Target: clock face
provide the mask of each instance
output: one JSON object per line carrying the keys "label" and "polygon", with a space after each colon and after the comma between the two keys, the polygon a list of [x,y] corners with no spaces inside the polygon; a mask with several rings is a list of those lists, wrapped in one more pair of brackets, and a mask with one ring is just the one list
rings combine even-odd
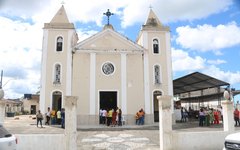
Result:
{"label": "clock face", "polygon": [[106,62],[108,63],[104,63],[102,67],[102,70],[105,75],[109,75],[113,73],[114,71],[114,67],[112,63]]}

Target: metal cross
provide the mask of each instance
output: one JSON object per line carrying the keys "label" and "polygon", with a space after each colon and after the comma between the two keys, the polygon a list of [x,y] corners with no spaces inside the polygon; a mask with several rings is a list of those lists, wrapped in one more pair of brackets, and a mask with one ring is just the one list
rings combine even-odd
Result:
{"label": "metal cross", "polygon": [[109,25],[109,17],[113,15],[115,15],[109,11],[109,8],[106,13],[103,13],[104,16],[105,14],[108,18],[108,24],[106,25]]}

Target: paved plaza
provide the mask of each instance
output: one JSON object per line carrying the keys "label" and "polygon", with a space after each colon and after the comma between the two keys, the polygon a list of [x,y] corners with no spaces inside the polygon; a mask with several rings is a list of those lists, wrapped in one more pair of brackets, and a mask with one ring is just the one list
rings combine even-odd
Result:
{"label": "paved plaza", "polygon": [[[78,127],[77,138],[77,146],[78,150],[159,150],[159,135],[158,124],[154,124],[152,125],[147,125],[139,126],[135,125],[129,126],[131,125],[126,125],[118,127],[108,127],[104,125],[88,126],[84,126]],[[24,116],[9,117],[5,118],[4,125],[11,133],[16,134],[64,134],[64,129],[60,128],[60,125],[51,125],[49,126],[43,125],[43,128],[36,128],[36,120],[30,115],[22,115]],[[219,131],[223,130],[222,124],[209,126],[210,127],[199,127],[197,121],[190,121],[192,122],[174,124],[173,127],[174,132],[178,132],[209,131]],[[234,128],[239,131],[240,127]]]}

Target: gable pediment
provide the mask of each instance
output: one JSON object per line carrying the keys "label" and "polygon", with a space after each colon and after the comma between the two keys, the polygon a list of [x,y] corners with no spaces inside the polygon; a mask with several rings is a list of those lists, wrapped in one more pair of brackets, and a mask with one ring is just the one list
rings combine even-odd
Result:
{"label": "gable pediment", "polygon": [[78,43],[75,48],[76,51],[87,50],[92,51],[90,50],[99,51],[136,51],[143,52],[144,50],[144,48],[136,43],[135,43],[126,37],[111,29],[106,29],[92,36],[85,40]]}

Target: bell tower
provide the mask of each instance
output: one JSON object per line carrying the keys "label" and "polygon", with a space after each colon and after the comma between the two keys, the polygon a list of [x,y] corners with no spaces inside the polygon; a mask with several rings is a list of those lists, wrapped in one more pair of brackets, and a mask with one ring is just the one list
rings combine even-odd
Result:
{"label": "bell tower", "polygon": [[158,101],[156,97],[160,95],[168,95],[173,96],[172,75],[172,65],[171,56],[170,35],[170,31],[169,27],[163,25],[158,18],[154,12],[151,7],[148,17],[139,34],[137,41],[138,44],[143,46],[146,50],[144,53],[144,79],[145,103],[145,107],[146,113],[154,114],[154,120],[158,122]]}
{"label": "bell tower", "polygon": [[72,75],[72,52],[73,48],[76,44],[78,39],[73,23],[70,23],[67,16],[64,6],[61,7],[49,23],[44,23],[43,34],[42,53],[41,76],[40,99],[40,108],[42,112],[46,112],[48,107],[55,110],[61,109],[64,105],[64,96],[71,95]]}

